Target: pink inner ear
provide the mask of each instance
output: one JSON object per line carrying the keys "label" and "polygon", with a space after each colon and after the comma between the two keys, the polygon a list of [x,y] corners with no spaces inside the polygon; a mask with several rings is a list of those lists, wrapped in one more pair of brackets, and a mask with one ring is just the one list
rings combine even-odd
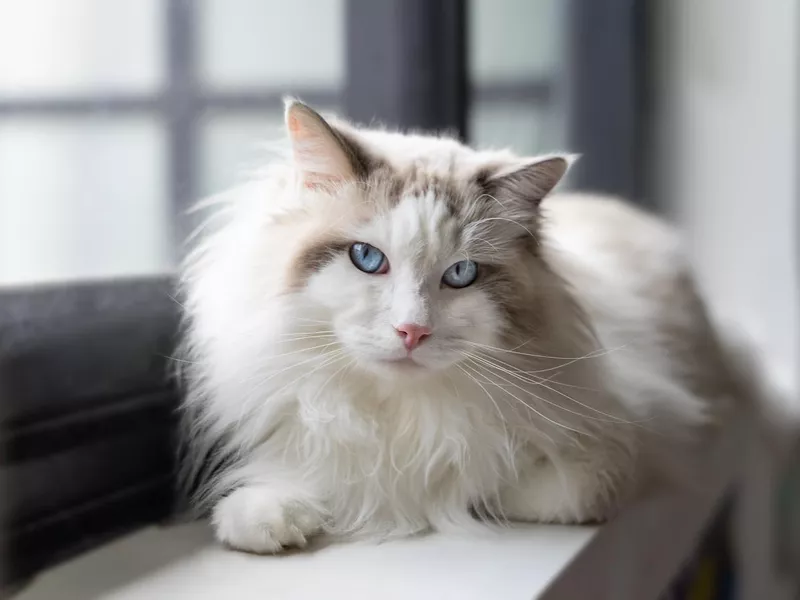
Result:
{"label": "pink inner ear", "polygon": [[287,125],[288,128],[295,138],[300,139],[308,139],[307,129],[302,126],[299,119],[294,115],[289,115]]}
{"label": "pink inner ear", "polygon": [[301,131],[301,128],[299,120],[296,115],[292,114],[288,114],[288,123],[287,125],[290,131],[294,133]]}
{"label": "pink inner ear", "polygon": [[310,189],[328,190],[332,191],[339,185],[353,177],[353,172],[346,153],[336,135],[321,117],[309,109],[290,108],[286,116],[286,126],[293,145],[294,163],[301,173],[303,187]]}
{"label": "pink inner ear", "polygon": [[335,185],[341,182],[341,178],[327,174],[313,173],[305,173],[303,180],[303,184],[305,188],[315,190],[329,190],[335,187]]}
{"label": "pink inner ear", "polygon": [[[341,179],[332,175],[316,172],[304,171],[303,176],[303,185],[308,189],[325,189],[331,187]],[[312,137],[296,116],[290,115],[287,120],[287,127],[296,141],[301,141],[306,140]],[[299,158],[296,154],[295,159]]]}

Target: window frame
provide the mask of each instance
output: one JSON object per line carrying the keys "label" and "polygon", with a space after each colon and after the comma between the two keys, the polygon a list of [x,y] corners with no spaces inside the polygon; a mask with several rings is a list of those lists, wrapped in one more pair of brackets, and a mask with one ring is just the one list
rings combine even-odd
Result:
{"label": "window frame", "polygon": [[569,0],[567,37],[569,62],[565,71],[567,77],[569,150],[583,155],[571,181],[575,188],[617,195],[645,205],[650,203],[646,182],[647,161],[647,143],[644,119],[647,109],[647,75],[651,57],[647,33],[650,26],[650,13],[645,0]]}

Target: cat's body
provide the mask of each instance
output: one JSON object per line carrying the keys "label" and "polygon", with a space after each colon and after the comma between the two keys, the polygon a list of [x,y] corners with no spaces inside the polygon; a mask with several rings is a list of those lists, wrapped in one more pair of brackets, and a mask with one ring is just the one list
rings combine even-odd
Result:
{"label": "cat's body", "polygon": [[195,252],[186,269],[188,399],[193,459],[188,468],[190,478],[208,476],[201,494],[211,505],[218,539],[240,549],[270,553],[319,532],[382,536],[471,527],[482,517],[557,522],[580,522],[607,519],[663,467],[662,460],[691,447],[725,402],[729,391],[725,366],[671,229],[617,200],[569,195],[544,198],[565,172],[568,158],[523,160],[506,153],[477,153],[450,140],[353,129],[341,123],[332,128],[309,108],[295,102],[286,111],[294,158],[273,164],[264,177],[230,194],[222,213],[222,226]]}

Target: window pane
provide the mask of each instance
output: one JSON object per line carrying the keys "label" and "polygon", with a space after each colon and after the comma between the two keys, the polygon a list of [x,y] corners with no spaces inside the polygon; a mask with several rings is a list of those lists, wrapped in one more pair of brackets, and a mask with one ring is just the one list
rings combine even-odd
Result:
{"label": "window pane", "polygon": [[[209,113],[202,125],[201,136],[200,169],[201,174],[200,189],[203,196],[217,193],[245,180],[274,158],[273,149],[285,138],[283,110],[277,109],[257,115],[224,115]],[[324,114],[335,111],[326,107],[314,106]]]}
{"label": "window pane", "polygon": [[146,92],[158,86],[163,78],[163,2],[159,0],[5,0],[0,3],[0,96],[10,97],[107,92]]}
{"label": "window pane", "polygon": [[520,154],[536,154],[563,148],[565,138],[564,115],[563,71],[565,64],[560,57],[564,56],[566,14],[565,3],[560,0],[469,0],[469,58],[470,85],[478,91],[470,107],[470,133],[472,143],[480,147],[509,148]]}
{"label": "window pane", "polygon": [[171,268],[170,217],[165,178],[165,147],[162,130],[157,122],[145,118],[91,119],[52,119],[0,120],[0,285],[114,276],[163,273]]}
{"label": "window pane", "polygon": [[283,120],[283,111],[277,110],[257,115],[210,115],[202,125],[201,134],[200,169],[200,195],[205,196],[220,192],[245,179],[263,165],[270,157],[268,145],[270,141],[279,139],[282,134]]}
{"label": "window pane", "polygon": [[326,89],[340,89],[344,75],[344,25],[343,0],[200,0],[198,4],[200,68],[204,80],[216,87],[235,87],[269,86],[279,89],[291,87],[314,87]]}
{"label": "window pane", "polygon": [[561,147],[560,124],[554,114],[546,107],[540,108],[532,105],[501,102],[488,102],[486,103],[474,103],[470,113],[470,131],[473,145],[480,148],[508,148],[519,154],[528,155],[552,151]]}
{"label": "window pane", "polygon": [[550,77],[558,67],[557,57],[561,55],[562,34],[561,19],[563,0],[469,0],[469,11],[470,75],[473,81],[479,85],[489,81],[510,81],[529,80]]}

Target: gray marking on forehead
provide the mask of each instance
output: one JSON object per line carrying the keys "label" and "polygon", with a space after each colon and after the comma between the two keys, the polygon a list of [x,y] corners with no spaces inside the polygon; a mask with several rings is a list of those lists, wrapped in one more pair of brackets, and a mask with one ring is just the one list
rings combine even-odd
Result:
{"label": "gray marking on forehead", "polygon": [[419,161],[400,169],[393,168],[386,164],[382,165],[380,169],[374,169],[368,181],[368,187],[373,190],[382,192],[384,197],[376,200],[385,200],[387,208],[392,208],[404,197],[411,195],[421,196],[429,192],[433,193],[439,198],[445,202],[452,215],[458,215],[468,201],[468,193],[474,187],[471,182],[461,182],[454,175],[455,167],[451,164],[446,173],[433,172],[426,163]]}
{"label": "gray marking on forehead", "polygon": [[424,196],[430,192],[442,203],[455,220],[459,246],[472,246],[471,251],[481,256],[483,260],[502,262],[514,247],[521,247],[530,253],[538,255],[539,217],[524,219],[512,210],[506,210],[507,198],[497,198],[492,195],[488,179],[496,172],[497,165],[488,165],[469,174],[459,174],[457,158],[453,156],[450,161],[435,168],[421,159],[402,168],[393,167],[387,161],[371,172],[367,188],[379,212],[391,211],[404,198],[411,196]]}

